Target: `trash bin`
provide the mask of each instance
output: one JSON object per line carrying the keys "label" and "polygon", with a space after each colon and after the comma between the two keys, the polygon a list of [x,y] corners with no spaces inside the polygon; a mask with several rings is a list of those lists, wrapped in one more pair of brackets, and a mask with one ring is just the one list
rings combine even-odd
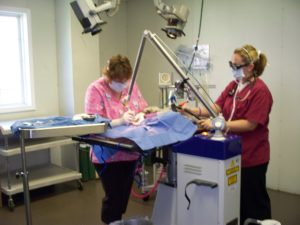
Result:
{"label": "trash bin", "polygon": [[93,179],[95,179],[95,169],[93,164],[91,163],[89,154],[90,148],[91,147],[87,144],[80,144],[79,147],[79,166],[80,172],[82,175],[82,181],[87,181]]}
{"label": "trash bin", "polygon": [[132,219],[117,221],[111,223],[108,225],[153,225],[153,223],[146,218],[134,218]]}

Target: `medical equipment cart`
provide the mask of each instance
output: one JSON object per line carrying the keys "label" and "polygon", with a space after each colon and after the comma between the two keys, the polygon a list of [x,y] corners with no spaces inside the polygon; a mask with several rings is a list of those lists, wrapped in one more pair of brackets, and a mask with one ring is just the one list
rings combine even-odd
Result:
{"label": "medical equipment cart", "polygon": [[[7,203],[10,210],[14,210],[15,204],[14,205],[13,195],[23,192],[22,179],[19,178],[21,167],[15,168],[16,161],[11,159],[18,157],[21,153],[20,142],[19,138],[14,136],[11,132],[10,127],[15,121],[0,122],[0,155],[4,162],[3,168],[4,173],[1,176],[1,190],[0,195],[4,194],[8,196],[8,201]],[[50,159],[49,162],[45,162],[41,165],[36,165],[29,168],[30,174],[29,188],[31,190],[56,184],[76,180],[81,190],[82,188],[81,177],[81,173],[78,172],[78,163],[77,154],[74,154],[75,168],[73,169],[63,167],[53,164]],[[26,154],[29,153],[49,149],[51,152],[60,147],[73,145],[74,150],[78,148],[77,142],[72,141],[72,138],[60,137],[58,138],[42,138],[35,140],[29,140],[26,144]]]}
{"label": "medical equipment cart", "polygon": [[176,154],[176,158],[172,163],[176,168],[176,181],[169,183],[162,183],[159,185],[152,216],[152,223],[160,225],[180,225],[184,224],[193,225],[239,225],[240,185],[241,142],[239,137],[235,136],[228,136],[221,140],[215,140],[210,136],[197,134],[187,140],[171,146],[174,154]]}
{"label": "medical equipment cart", "polygon": [[228,136],[222,140],[215,140],[207,136],[200,135],[196,135],[191,138],[172,147],[177,154],[177,224],[191,224],[189,225],[204,224],[235,225],[239,225],[240,195],[240,181],[241,159],[241,142],[239,136]]}

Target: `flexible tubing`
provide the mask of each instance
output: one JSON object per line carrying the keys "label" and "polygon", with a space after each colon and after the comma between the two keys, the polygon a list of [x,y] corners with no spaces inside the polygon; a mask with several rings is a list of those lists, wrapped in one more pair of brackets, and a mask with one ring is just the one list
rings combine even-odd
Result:
{"label": "flexible tubing", "polygon": [[162,176],[165,171],[164,172],[164,168],[163,168],[160,173],[159,177],[156,181],[154,185],[149,192],[143,193],[145,194],[140,194],[136,192],[135,191],[132,187],[131,191],[131,195],[137,198],[142,199],[149,197],[151,194],[155,192],[158,186],[160,179],[161,181]]}

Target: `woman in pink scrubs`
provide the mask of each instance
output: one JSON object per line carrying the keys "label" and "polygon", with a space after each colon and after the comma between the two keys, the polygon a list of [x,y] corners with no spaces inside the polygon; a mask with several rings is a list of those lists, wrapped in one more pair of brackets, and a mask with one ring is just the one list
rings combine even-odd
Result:
{"label": "woman in pink scrubs", "polygon": [[[85,103],[85,112],[89,114],[97,114],[103,117],[129,124],[131,123],[137,114],[141,112],[147,107],[147,103],[141,94],[135,83],[129,104],[125,104],[124,100],[128,93],[132,70],[129,60],[124,56],[118,55],[112,57],[109,61],[107,66],[103,70],[103,76],[97,80],[90,84],[86,92]],[[101,219],[105,225],[122,218],[122,214],[125,213],[133,181],[134,172],[139,155],[137,152],[131,152],[119,151],[115,149],[103,148],[99,146],[95,146],[91,149],[92,161],[100,178],[105,194],[102,203]],[[96,150],[101,151],[100,156],[96,157]]]}

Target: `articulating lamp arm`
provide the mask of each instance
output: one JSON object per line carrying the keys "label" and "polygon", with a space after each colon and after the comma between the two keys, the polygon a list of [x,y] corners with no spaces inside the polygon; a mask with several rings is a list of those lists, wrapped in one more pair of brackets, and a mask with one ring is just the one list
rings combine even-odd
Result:
{"label": "articulating lamp arm", "polygon": [[208,111],[213,118],[217,118],[217,114],[201,95],[193,84],[185,74],[184,72],[172,57],[162,45],[157,37],[157,35],[147,30],[146,29],[143,33],[138,52],[133,72],[128,94],[127,101],[130,101],[131,96],[134,84],[137,76],[137,72],[139,67],[145,44],[146,39],[147,39],[154,45],[173,67],[185,82],[195,95],[198,99]]}
{"label": "articulating lamp arm", "polygon": [[93,14],[97,14],[104,11],[108,11],[112,10],[113,11],[117,11],[119,9],[120,1],[121,0],[113,0],[109,1],[106,1],[102,4],[98,6],[91,10],[92,15]]}

